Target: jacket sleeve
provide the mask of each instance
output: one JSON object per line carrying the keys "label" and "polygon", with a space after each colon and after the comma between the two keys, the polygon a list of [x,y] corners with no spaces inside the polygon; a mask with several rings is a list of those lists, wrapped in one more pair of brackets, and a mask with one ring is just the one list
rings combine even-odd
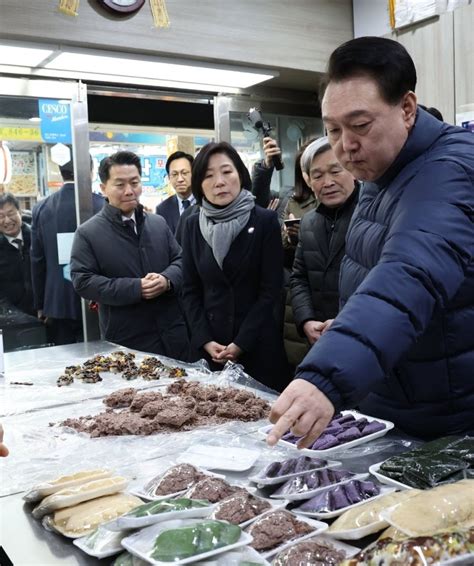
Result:
{"label": "jacket sleeve", "polygon": [[110,278],[101,274],[100,266],[89,238],[79,227],[75,234],[71,254],[71,277],[75,291],[84,299],[92,300],[105,305],[116,306],[135,304],[141,301],[141,279],[127,277],[119,278]]}
{"label": "jacket sleeve", "polygon": [[234,340],[235,344],[245,351],[251,351],[257,342],[260,335],[265,332],[265,325],[273,316],[274,305],[282,300],[283,274],[283,253],[280,229],[277,214],[273,212],[263,228],[263,235],[262,256],[260,260],[260,286],[257,300],[249,311],[244,319]]}
{"label": "jacket sleeve", "polygon": [[305,224],[309,224],[309,217],[303,219],[300,232],[300,240],[297,246],[293,265],[293,269],[290,278],[290,293],[294,319],[300,333],[303,332],[302,328],[305,322],[309,320],[316,320],[316,316],[312,300],[312,294],[308,276],[308,272],[304,257],[303,247],[304,245],[304,237],[303,230],[312,228],[309,225],[307,229]]}
{"label": "jacket sleeve", "polygon": [[186,230],[183,231],[183,278],[182,297],[185,314],[189,329],[193,346],[198,349],[202,348],[207,342],[214,340],[210,327],[205,315],[203,284],[196,265],[194,254],[196,242],[193,242],[193,232],[190,219],[186,223]]}
{"label": "jacket sleeve", "polygon": [[474,203],[473,180],[462,166],[444,161],[426,164],[405,188],[390,226],[379,261],[347,302],[328,332],[315,344],[297,370],[297,377],[310,381],[326,394],[339,410],[342,406],[353,406],[362,400],[380,381],[384,380],[426,330],[436,309],[446,309],[465,279],[474,257]]}
{"label": "jacket sleeve", "polygon": [[46,261],[42,230],[40,222],[40,217],[41,207],[38,206],[33,209],[32,217],[31,238],[30,261],[31,259],[31,273],[34,301],[35,310],[42,310],[44,302],[46,279]]}
{"label": "jacket sleeve", "polygon": [[267,208],[270,202],[271,192],[270,190],[271,180],[274,168],[272,167],[268,168],[263,165],[261,161],[258,161],[254,166],[252,172],[252,192],[254,195],[256,200],[256,204],[264,208]]}
{"label": "jacket sleeve", "polygon": [[169,256],[170,262],[168,267],[160,273],[171,282],[173,293],[180,293],[182,285],[182,251],[180,246],[176,240],[167,224],[166,227],[166,232],[168,243]]}

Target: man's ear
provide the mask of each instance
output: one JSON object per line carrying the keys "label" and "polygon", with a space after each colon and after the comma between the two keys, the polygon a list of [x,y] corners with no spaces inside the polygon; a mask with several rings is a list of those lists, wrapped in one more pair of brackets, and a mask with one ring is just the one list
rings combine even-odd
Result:
{"label": "man's ear", "polygon": [[302,173],[304,180],[308,187],[312,190],[311,184],[310,183],[310,179],[309,175],[305,172],[302,172]]}
{"label": "man's ear", "polygon": [[100,187],[101,191],[105,197],[106,195],[107,197],[106,193],[106,187],[104,183],[100,183]]}
{"label": "man's ear", "polygon": [[409,91],[404,97],[402,104],[403,119],[404,119],[406,126],[408,130],[414,125],[416,117],[417,103],[417,99],[416,95],[413,91]]}

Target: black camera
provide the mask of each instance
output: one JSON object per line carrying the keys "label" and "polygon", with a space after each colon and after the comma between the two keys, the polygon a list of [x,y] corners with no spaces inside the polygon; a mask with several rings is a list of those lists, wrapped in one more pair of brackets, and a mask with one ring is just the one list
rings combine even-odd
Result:
{"label": "black camera", "polygon": [[[259,110],[255,108],[250,108],[247,116],[251,124],[255,129],[261,133],[263,137],[269,136],[272,129],[272,127],[269,122],[265,122]],[[276,170],[281,170],[285,167],[280,155],[276,155],[272,157],[272,161],[274,166]]]}

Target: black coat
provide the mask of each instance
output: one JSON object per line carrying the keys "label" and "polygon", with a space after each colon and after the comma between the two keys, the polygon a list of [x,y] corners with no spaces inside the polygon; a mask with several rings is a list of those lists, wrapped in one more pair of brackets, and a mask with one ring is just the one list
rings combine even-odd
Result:
{"label": "black coat", "polygon": [[249,221],[232,244],[223,264],[223,271],[219,268],[211,249],[202,236],[199,226],[199,214],[192,214],[187,218],[183,244],[183,302],[188,323],[192,331],[192,345],[199,350],[209,341],[215,341],[227,345],[233,342],[244,351],[238,361],[252,377],[275,389],[281,390],[287,383],[286,366],[281,330],[274,315],[274,303],[280,301],[283,282],[283,257],[280,230],[276,213],[256,206],[250,216]]}
{"label": "black coat", "polygon": [[[163,218],[153,214],[144,214],[140,206],[136,211],[138,235],[126,226],[119,209],[106,204],[101,212],[80,226],[75,235],[71,259],[71,274],[75,289],[83,298],[98,301],[101,326],[106,339],[128,347],[163,355],[177,359],[186,360],[188,356],[188,338],[183,316],[177,297],[182,284],[181,265],[181,250]],[[141,296],[141,279],[149,272],[161,273],[172,283],[172,290],[150,300],[144,300]]]}
{"label": "black coat", "polygon": [[156,208],[156,214],[162,216],[166,221],[171,231],[175,234],[178,224],[180,217],[179,207],[178,202],[178,197],[174,195],[161,202]]}
{"label": "black coat", "polygon": [[295,322],[300,332],[305,322],[311,320],[323,322],[336,316],[339,310],[339,279],[340,265],[345,252],[345,239],[351,218],[358,200],[359,189],[357,186],[343,206],[335,210],[331,210],[321,204],[314,210],[306,214],[302,219],[298,243],[290,281],[291,300]]}
{"label": "black coat", "polygon": [[30,267],[30,256],[31,228],[23,222],[21,228],[23,240],[23,247],[21,252],[12,244],[8,240],[4,235],[0,235],[0,298],[13,305],[22,311],[29,314],[34,314],[32,289]]}
{"label": "black coat", "polygon": [[[77,225],[75,203],[74,182],[66,182],[60,190],[38,203],[33,209],[32,224],[31,269],[35,306],[37,310],[42,310],[44,315],[52,318],[82,320],[80,298],[75,292],[71,281],[64,277],[64,266],[58,264],[57,234],[75,232]],[[92,194],[93,213],[97,213],[103,206],[104,200],[100,195]]]}

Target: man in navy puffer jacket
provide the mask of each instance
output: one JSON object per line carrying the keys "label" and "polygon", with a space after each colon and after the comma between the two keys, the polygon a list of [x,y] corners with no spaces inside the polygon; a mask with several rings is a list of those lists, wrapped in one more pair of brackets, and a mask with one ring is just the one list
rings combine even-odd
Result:
{"label": "man in navy puffer jacket", "polygon": [[439,121],[418,107],[415,94],[416,74],[413,62],[404,48],[393,40],[366,37],[352,40],[341,46],[331,55],[322,103],[322,114],[330,142],[340,163],[364,183],[348,234],[340,279],[341,311],[330,328],[313,347],[297,370],[296,378],[282,394],[272,410],[271,419],[276,424],[268,441],[273,445],[287,429],[302,437],[301,447],[308,446],[321,434],[335,410],[357,407],[369,414],[394,421],[399,428],[415,436],[430,438],[449,434],[474,433],[474,136],[468,131]]}

